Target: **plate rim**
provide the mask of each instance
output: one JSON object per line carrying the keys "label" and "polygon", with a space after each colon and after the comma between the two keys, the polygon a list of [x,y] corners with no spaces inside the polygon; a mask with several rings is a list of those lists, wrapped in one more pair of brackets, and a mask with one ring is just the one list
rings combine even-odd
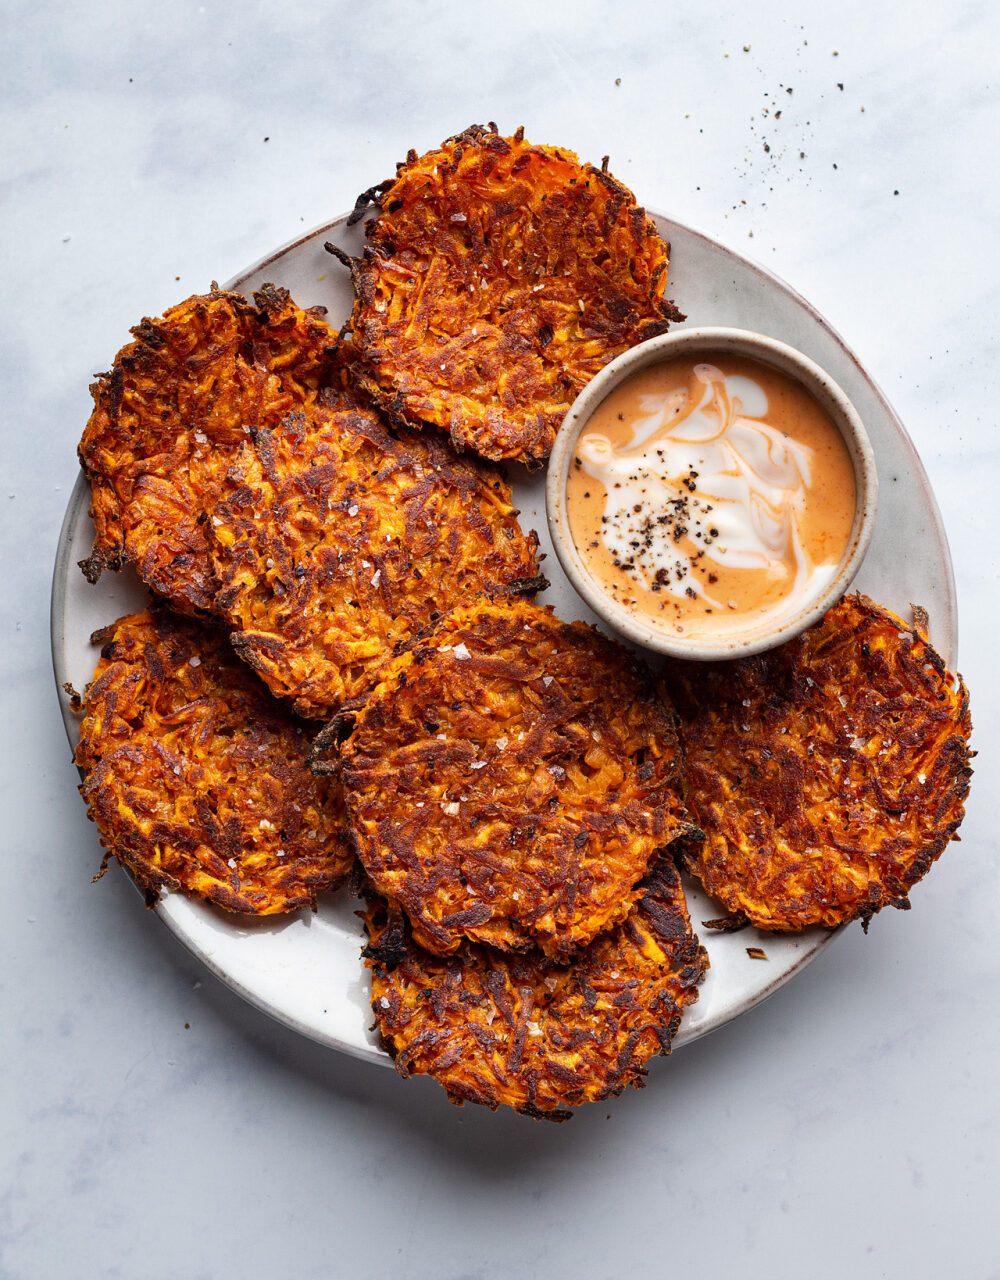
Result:
{"label": "plate rim", "polygon": [[[940,611],[945,616],[949,642],[944,656],[949,669],[957,669],[958,623],[954,568],[949,544],[938,504],[922,461],[912,439],[881,388],[837,329],[800,293],[775,272],[718,239],[651,206],[645,208],[654,219],[741,264],[769,289],[776,288],[801,308],[831,338],[870,389],[904,448],[914,477],[920,487],[930,525],[929,533],[940,545],[946,569]],[[50,601],[50,641],[53,670],[64,727],[70,746],[75,750],[80,725],[64,686],[68,678],[65,618],[72,543],[80,520],[89,514],[89,483],[81,470],[70,494],[60,529],[53,567]],[[356,1045],[309,1025],[246,986],[198,943],[184,921],[170,910],[170,899],[166,899],[164,911],[157,902],[153,914],[208,971],[248,1004],[305,1038],[374,1065],[393,1066],[391,1055],[374,1044]],[[847,925],[816,935],[784,972],[728,1009],[725,1017],[686,1033],[683,1021],[671,1048],[679,1049],[727,1025],[767,1000],[846,931]],[[235,274],[221,287],[227,291],[244,291],[247,281],[298,248],[346,226],[350,210],[294,237]]]}

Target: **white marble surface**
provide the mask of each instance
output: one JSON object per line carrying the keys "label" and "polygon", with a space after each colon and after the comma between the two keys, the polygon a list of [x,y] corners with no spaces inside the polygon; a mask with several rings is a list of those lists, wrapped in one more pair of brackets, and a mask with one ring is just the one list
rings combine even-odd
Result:
{"label": "white marble surface", "polygon": [[[278,5],[9,2],[1,102],[4,309],[0,317],[4,437],[2,667],[4,709],[0,1110],[0,1277],[254,1277],[616,1277],[638,1274],[998,1278],[994,1220],[1000,1157],[994,790],[1000,715],[993,656],[998,625],[996,549],[986,534],[1000,480],[994,421],[1000,383],[996,64],[1000,19],[993,4],[822,3],[677,6],[634,3]],[[488,119],[600,159],[648,202],[750,254],[796,286],[844,334],[898,410],[927,466],[951,541],[958,585],[961,668],[973,690],[978,770],[964,831],[902,913],[880,915],[866,938],[854,927],[765,1005],[653,1067],[649,1087],[555,1127],[448,1104],[440,1090],[325,1050],[270,1022],[207,975],[148,914],[118,871],[91,887],[98,845],[78,798],[49,668],[48,580],[94,371],[106,368],[130,326],[343,209],[412,145],[422,150],[472,121]]]}

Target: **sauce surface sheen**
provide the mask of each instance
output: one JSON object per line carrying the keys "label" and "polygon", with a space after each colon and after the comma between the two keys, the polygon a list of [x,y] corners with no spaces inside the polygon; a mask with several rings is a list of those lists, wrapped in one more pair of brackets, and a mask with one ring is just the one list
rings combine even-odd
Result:
{"label": "sauce surface sheen", "polygon": [[653,365],[627,378],[600,404],[578,440],[567,484],[567,510],[572,538],[590,574],[620,604],[674,634],[724,635],[749,625],[775,625],[795,612],[804,591],[832,581],[850,537],[856,502],[853,465],[846,444],[830,416],[798,381],[760,362],[719,352],[703,360],[680,358]]}

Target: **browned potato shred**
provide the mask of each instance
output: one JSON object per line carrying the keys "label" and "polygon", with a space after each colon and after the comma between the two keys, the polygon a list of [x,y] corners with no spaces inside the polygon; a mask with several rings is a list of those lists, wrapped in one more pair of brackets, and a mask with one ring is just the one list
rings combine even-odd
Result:
{"label": "browned potato shred", "polygon": [[799,637],[760,656],[715,665],[671,663],[667,679],[680,716],[685,798],[693,820],[706,832],[707,840],[687,853],[686,865],[731,913],[767,930],[799,930],[812,925],[834,926],[858,918],[866,922],[884,906],[908,907],[908,895],[956,833],[963,816],[970,776],[968,740],[971,728],[967,691],[960,678],[951,677],[924,636],[866,597],[848,596]]}
{"label": "browned potato shred", "polygon": [[341,771],[359,856],[377,891],[403,904],[419,944],[440,955],[456,950],[465,938],[507,950],[536,946],[555,959],[567,960],[593,937],[621,921],[642,891],[639,886],[654,853],[688,829],[680,804],[673,717],[648,670],[592,627],[561,622],[547,609],[523,603],[475,605],[449,614],[423,642],[388,665],[340,751]]}
{"label": "browned potato shred", "polygon": [[300,715],[323,718],[371,686],[377,667],[442,612],[482,592],[537,589],[537,538],[520,531],[508,484],[495,469],[458,458],[445,442],[404,430],[393,436],[349,379],[357,351],[311,311],[299,310],[284,291],[267,285],[251,305],[238,294],[218,292],[187,300],[157,321],[144,320],[110,372],[94,384],[95,409],[81,441],[80,458],[91,481],[94,551],[83,567],[90,578],[129,561],[156,593],[184,612],[219,617],[233,630],[232,643],[278,695],[289,696]]}
{"label": "browned potato shred", "polygon": [[152,906],[162,889],[178,889],[242,914],[267,915],[314,904],[317,891],[342,885],[353,863],[341,793],[332,780],[315,777],[305,766],[310,736],[233,656],[223,634],[158,609],[120,619],[97,638],[105,642],[95,676],[84,696],[80,742],[75,757],[85,776],[81,790],[107,853],[131,870]]}
{"label": "browned potato shred", "polygon": [[95,406],[79,447],[80,462],[91,483],[95,543],[84,569],[92,582],[104,571],[132,563],[142,580],[182,612],[211,613],[215,590],[204,527],[205,512],[213,507],[223,475],[253,428],[277,425],[286,413],[312,403],[333,372],[336,332],[322,320],[323,308],[303,311],[292,303],[286,290],[265,286],[250,303],[240,295],[214,290],[208,295],[191,297],[156,320],[145,319],[132,331],[136,340],[117,353],[111,372],[100,375],[91,388]]}
{"label": "browned potato shred", "polygon": [[548,456],[559,424],[579,391],[605,364],[631,346],[663,332],[681,314],[664,298],[669,250],[631,192],[603,170],[580,162],[571,150],[528,144],[521,132],[504,139],[495,130],[474,126],[420,158],[412,151],[394,179],[378,190],[379,216],[367,226],[368,249],[352,267],[357,295],[351,325],[371,370],[366,385],[390,413],[416,426],[429,423],[448,433],[456,447],[471,449],[490,459],[514,459],[537,466]]}
{"label": "browned potato shred", "polygon": [[507,484],[493,468],[457,458],[445,442],[409,431],[391,435],[376,415],[352,392],[327,393],[307,414],[291,414],[273,428],[261,430],[243,447],[226,477],[210,523],[213,562],[220,588],[214,604],[233,631],[233,644],[276,694],[289,696],[300,715],[323,718],[373,686],[378,667],[444,611],[478,595],[535,588],[537,537],[520,532]]}
{"label": "browned potato shred", "polygon": [[372,972],[372,1005],[378,1030],[401,1075],[432,1074],[458,1105],[469,1100],[495,1109],[504,1104],[533,1117],[561,1121],[571,1114],[568,1108],[617,1095],[626,1087],[645,1084],[645,1064],[652,1055],[668,1053],[684,1007],[697,999],[697,987],[709,963],[691,931],[683,892],[677,872],[667,859],[652,870],[626,920],[591,943],[569,967],[555,964],[536,951],[514,956],[467,943],[451,958],[435,957],[414,944],[401,910],[372,895],[364,918],[370,941],[364,955]]}

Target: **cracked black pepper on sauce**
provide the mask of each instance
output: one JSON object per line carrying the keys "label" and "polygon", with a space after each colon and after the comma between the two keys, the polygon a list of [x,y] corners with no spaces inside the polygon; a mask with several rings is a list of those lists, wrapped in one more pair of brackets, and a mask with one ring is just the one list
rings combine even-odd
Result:
{"label": "cracked black pepper on sauce", "polygon": [[777,625],[794,612],[803,593],[833,579],[850,537],[856,502],[853,466],[847,447],[833,420],[804,387],[788,375],[757,361],[718,352],[703,358],[680,357],[645,368],[622,383],[600,404],[578,441],[566,489],[571,535],[590,574],[617,602],[672,634],[723,635],[755,625]]}

